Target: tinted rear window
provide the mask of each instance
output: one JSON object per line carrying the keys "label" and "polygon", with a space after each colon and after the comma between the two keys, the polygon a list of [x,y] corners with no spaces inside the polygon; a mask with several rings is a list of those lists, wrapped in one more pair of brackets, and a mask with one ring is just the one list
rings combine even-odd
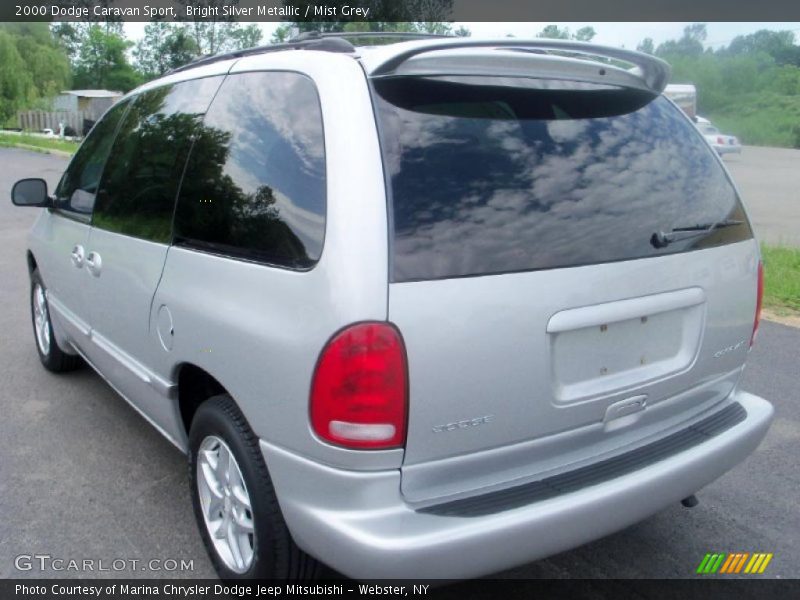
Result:
{"label": "tinted rear window", "polygon": [[[667,100],[625,90],[585,87],[577,90],[526,79],[526,88],[468,80],[418,79],[377,80],[375,87],[380,134],[393,218],[393,281],[408,281],[566,267],[654,256],[719,245],[750,238],[752,233],[734,189],[696,128]],[[669,245],[659,248],[650,242],[654,233],[726,220],[743,222],[699,235],[695,232],[676,234]]]}

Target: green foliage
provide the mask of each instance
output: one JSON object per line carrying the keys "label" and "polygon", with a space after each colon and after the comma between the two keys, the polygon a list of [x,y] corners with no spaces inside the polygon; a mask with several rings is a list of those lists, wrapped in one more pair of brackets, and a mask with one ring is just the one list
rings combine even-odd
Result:
{"label": "green foliage", "polygon": [[556,25],[550,24],[543,28],[536,36],[540,38],[573,40],[589,42],[595,37],[596,33],[593,27],[588,26],[579,29],[573,33],[566,27],[562,29]]}
{"label": "green foliage", "polygon": [[748,144],[800,148],[800,95],[784,95],[771,92],[751,92],[731,99],[727,104],[713,111],[704,113],[721,131],[735,135]]}
{"label": "green foliage", "polygon": [[[800,147],[800,47],[794,45],[794,34],[790,31],[775,31],[763,30],[744,36],[738,36],[727,46],[714,51],[704,47],[706,32],[703,23],[687,26],[681,39],[667,41],[657,47],[656,54],[672,64],[672,83],[692,83],[698,88],[698,114],[711,118],[722,131],[738,136],[745,144]],[[638,46],[639,50],[648,51],[652,50],[652,41],[647,39]]]}
{"label": "green foliage", "polygon": [[786,30],[782,31],[760,30],[752,34],[736,37],[727,48],[722,50],[721,53],[734,55],[764,53],[770,55],[778,65],[789,64],[800,66],[800,48],[794,45],[795,36],[794,32]]}
{"label": "green foliage", "polygon": [[19,109],[37,106],[66,87],[70,79],[70,70],[66,55],[63,49],[52,36],[46,23],[0,23],[0,122],[7,122]]}
{"label": "green foliage", "polygon": [[637,45],[636,49],[637,51],[649,54],[654,54],[655,50],[653,39],[648,37],[643,40]]}
{"label": "green foliage", "polygon": [[65,152],[73,153],[77,150],[79,143],[57,138],[49,138],[27,135],[22,135],[10,133],[0,133],[0,147],[22,147],[30,149],[38,148],[44,150],[57,150]]}
{"label": "green foliage", "polygon": [[137,43],[133,53],[136,63],[136,67],[145,79],[151,79],[160,76],[171,69],[184,65],[200,54],[198,46],[186,27],[164,22],[152,22],[145,26],[144,37]]}
{"label": "green foliage", "polygon": [[212,20],[198,20],[193,17],[181,18],[187,23],[183,25],[185,34],[193,40],[197,55],[211,55],[258,46],[261,40],[262,33],[257,24],[253,23],[245,26],[235,20],[233,16],[223,17],[223,7],[228,6],[238,5],[241,0],[176,0],[180,5],[191,6],[195,9],[201,8],[209,10],[211,15],[220,15]]}
{"label": "green foliage", "polygon": [[14,114],[24,103],[30,95],[29,91],[33,84],[29,74],[25,71],[24,62],[18,51],[13,37],[4,31],[0,30],[0,120],[4,121]]}
{"label": "green foliage", "polygon": [[556,25],[551,24],[546,26],[538,33],[536,37],[542,38],[555,39],[570,39],[569,29],[567,28],[561,29]]}
{"label": "green foliage", "polygon": [[591,26],[587,26],[577,30],[573,35],[573,39],[580,41],[584,41],[589,42],[595,37],[596,33],[595,29]]}
{"label": "green foliage", "polygon": [[274,30],[269,43],[283,43],[288,41],[291,37],[292,25],[284,23],[280,25]]}
{"label": "green foliage", "polygon": [[696,57],[700,55],[704,52],[704,43],[707,37],[707,33],[705,24],[695,23],[684,28],[683,36],[677,40],[670,40],[663,43],[656,49],[656,54],[662,57],[678,56],[691,57]]}
{"label": "green foliage", "polygon": [[[453,35],[461,37],[467,37],[471,35],[470,30],[462,25],[454,29],[452,23],[440,21],[411,22],[407,21],[396,22],[380,21],[354,21],[348,22],[328,21],[330,22],[302,23],[298,22],[279,26],[273,33],[270,41],[274,43],[287,42],[291,36],[291,31],[294,26],[299,32],[311,31],[330,32],[394,32],[421,33],[439,35]],[[370,43],[383,43],[387,41],[376,36],[375,40],[370,40]]]}
{"label": "green foliage", "polygon": [[762,258],[764,262],[765,276],[764,305],[773,308],[788,308],[800,311],[800,249],[785,247],[774,247],[762,245]]}
{"label": "green foliage", "polygon": [[113,31],[101,25],[94,24],[86,28],[80,43],[78,51],[73,63],[74,75],[74,84],[77,88],[98,89],[105,89],[127,91],[140,84],[143,79],[128,62],[126,52],[132,43]]}

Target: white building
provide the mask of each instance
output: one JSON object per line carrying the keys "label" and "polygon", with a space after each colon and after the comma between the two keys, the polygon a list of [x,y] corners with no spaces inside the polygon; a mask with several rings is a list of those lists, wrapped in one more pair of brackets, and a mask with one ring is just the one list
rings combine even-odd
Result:
{"label": "white building", "polygon": [[123,96],[123,92],[104,90],[70,90],[62,91],[54,100],[53,105],[53,109],[57,111],[78,112],[85,112],[87,117],[91,120],[96,120],[113,104]]}

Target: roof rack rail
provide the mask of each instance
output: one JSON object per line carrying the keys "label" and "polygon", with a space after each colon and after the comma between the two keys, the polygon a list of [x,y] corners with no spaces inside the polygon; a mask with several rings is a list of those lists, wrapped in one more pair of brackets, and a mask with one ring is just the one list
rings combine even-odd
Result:
{"label": "roof rack rail", "polygon": [[390,32],[372,31],[366,31],[362,32],[304,32],[289,41],[298,41],[310,39],[327,38],[340,38],[348,40],[362,38],[388,38],[402,40],[419,40],[430,39],[453,38],[458,37],[447,34],[436,34],[417,32],[402,32],[394,31]]}
{"label": "roof rack rail", "polygon": [[171,70],[164,74],[170,74],[225,60],[266,53],[286,50],[309,49],[332,52],[350,53],[355,52],[355,47],[347,40],[362,38],[395,38],[399,40],[417,40],[451,38],[456,37],[448,35],[410,32],[381,32],[377,31],[363,32],[326,32],[311,31],[301,33],[286,42],[270,44],[219,54],[199,57],[186,64]]}
{"label": "roof rack rail", "polygon": [[193,68],[231,59],[286,50],[314,50],[343,53],[355,53],[355,47],[348,41],[337,36],[316,35],[305,37],[298,36],[287,42],[271,44],[209,56],[201,57],[168,72],[167,74],[178,73]]}

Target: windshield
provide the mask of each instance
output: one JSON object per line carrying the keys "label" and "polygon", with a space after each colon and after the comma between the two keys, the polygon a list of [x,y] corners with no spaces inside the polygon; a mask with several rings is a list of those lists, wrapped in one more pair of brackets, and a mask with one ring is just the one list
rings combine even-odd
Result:
{"label": "windshield", "polygon": [[[753,237],[737,195],[715,156],[690,122],[667,99],[644,97],[638,92],[602,89],[565,90],[562,86],[515,87],[488,84],[491,80],[461,82],[453,79],[395,78],[373,82],[393,221],[392,262],[394,281],[422,280],[573,266],[661,255],[734,242]],[[650,241],[654,233],[696,223],[712,223],[723,220],[741,221],[741,225],[715,229],[707,233],[656,248]]]}

